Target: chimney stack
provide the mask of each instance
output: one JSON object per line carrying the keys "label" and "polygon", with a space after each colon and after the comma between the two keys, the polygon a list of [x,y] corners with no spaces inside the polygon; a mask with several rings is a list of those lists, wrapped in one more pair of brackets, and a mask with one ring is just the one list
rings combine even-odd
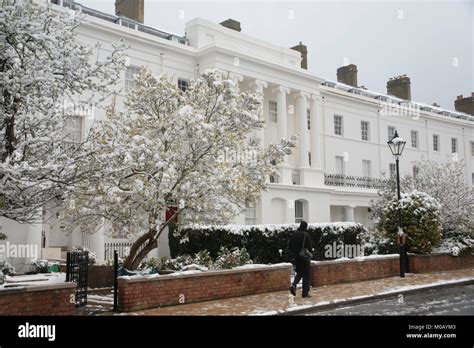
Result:
{"label": "chimney stack", "polygon": [[459,95],[455,101],[454,106],[455,104],[455,110],[461,112],[468,113],[466,114],[474,115],[474,91],[473,93],[472,91],[471,96],[465,97],[462,96],[464,95]]}
{"label": "chimney stack", "polygon": [[346,66],[343,66],[337,69],[337,81],[354,87],[358,87],[358,82],[357,75],[358,71],[357,66],[353,64],[350,64]]}
{"label": "chimney stack", "polygon": [[229,29],[235,30],[235,31],[239,32],[241,31],[241,27],[240,22],[237,21],[232,19],[228,19],[228,20],[222,22],[219,24]]}
{"label": "chimney stack", "polygon": [[387,83],[387,94],[406,100],[411,100],[411,85],[410,78],[405,75],[401,75],[403,76],[398,76],[390,79]]}
{"label": "chimney stack", "polygon": [[116,15],[120,16],[124,16],[137,22],[144,23],[144,0],[115,0],[115,9]]}
{"label": "chimney stack", "polygon": [[308,69],[307,60],[307,55],[308,51],[307,50],[307,46],[303,45],[301,41],[297,46],[291,47],[291,49],[295,50],[299,52],[300,52],[302,60],[301,63],[301,68],[306,70]]}

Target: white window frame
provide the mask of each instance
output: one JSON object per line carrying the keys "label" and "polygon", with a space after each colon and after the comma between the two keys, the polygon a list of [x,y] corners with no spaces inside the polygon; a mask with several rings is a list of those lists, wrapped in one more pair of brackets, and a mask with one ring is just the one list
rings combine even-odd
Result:
{"label": "white window frame", "polygon": [[392,126],[388,126],[387,130],[388,138],[389,141],[392,140],[394,135],[396,131],[396,127]]}
{"label": "white window frame", "polygon": [[458,139],[456,138],[451,138],[451,152],[454,153],[458,153]]}
{"label": "white window frame", "polygon": [[130,65],[126,68],[125,75],[125,91],[128,92],[132,90],[136,87],[136,83],[135,79],[141,68],[142,67],[131,65]]}
{"label": "white window frame", "polygon": [[[304,220],[304,202],[299,200],[296,200],[295,203],[295,223],[299,223]],[[299,216],[299,207],[301,210],[301,216]]]}
{"label": "white window frame", "polygon": [[292,181],[293,185],[300,185],[301,183],[301,181],[300,170],[296,169],[293,169],[292,172]]}
{"label": "white window frame", "polygon": [[274,101],[270,100],[268,105],[269,107],[269,121],[272,123],[277,123],[278,121],[278,105],[276,101]]}
{"label": "white window frame", "polygon": [[363,175],[361,176],[371,178],[372,176],[372,161],[370,160],[362,160]]}
{"label": "white window frame", "polygon": [[245,214],[245,225],[255,225],[257,221],[256,206],[256,205],[257,204],[248,202],[246,203]]}
{"label": "white window frame", "polygon": [[418,175],[419,171],[419,167],[415,165],[413,165],[412,169],[413,177],[416,177]]}
{"label": "white window frame", "polygon": [[[389,172],[390,176],[396,175],[396,163],[389,163]],[[393,167],[393,171],[392,169]]]}
{"label": "white window frame", "polygon": [[[370,122],[368,121],[361,121],[361,139],[364,141],[370,141]],[[364,129],[364,125],[366,125],[366,129]]]}
{"label": "white window frame", "polygon": [[[269,179],[270,183],[278,183],[278,176],[276,175],[270,175]],[[273,160],[271,162],[272,165],[275,165],[277,161]]]}
{"label": "white window frame", "polygon": [[[440,135],[436,134],[433,134],[433,151],[436,152],[440,152]],[[435,140],[436,138],[436,142]]]}
{"label": "white window frame", "polygon": [[182,78],[178,78],[178,80],[177,84],[179,89],[184,92],[187,90],[189,82],[189,80]]}
{"label": "white window frame", "polygon": [[418,131],[414,130],[411,130],[410,135],[411,133],[411,147],[414,148],[419,148],[419,139],[418,135],[419,135]]}
{"label": "white window frame", "polygon": [[66,121],[65,128],[64,141],[68,144],[77,144],[82,143],[83,139],[84,116],[68,116]]}
{"label": "white window frame", "polygon": [[334,125],[334,134],[340,136],[344,136],[344,125],[343,116],[341,115],[337,115],[335,114],[333,119]]}
{"label": "white window frame", "polygon": [[335,160],[336,174],[343,175],[345,175],[345,164],[344,157],[342,156],[335,156]]}

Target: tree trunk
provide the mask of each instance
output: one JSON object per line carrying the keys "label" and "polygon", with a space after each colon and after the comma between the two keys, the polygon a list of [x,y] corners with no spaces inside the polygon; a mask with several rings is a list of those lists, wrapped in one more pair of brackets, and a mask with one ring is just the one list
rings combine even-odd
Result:
{"label": "tree trunk", "polygon": [[137,269],[141,262],[146,257],[149,252],[158,247],[158,239],[167,226],[172,222],[175,221],[177,215],[179,211],[176,211],[174,215],[163,224],[161,225],[159,230],[151,229],[145,234],[138,238],[133,244],[130,250],[129,254],[124,262],[123,267],[129,270],[133,270]]}
{"label": "tree trunk", "polygon": [[151,239],[143,248],[134,259],[131,265],[131,270],[134,270],[138,268],[142,261],[148,254],[149,252],[158,247],[158,241],[155,239]]}
{"label": "tree trunk", "polygon": [[150,230],[148,232],[137,239],[133,244],[127,257],[124,262],[123,267],[129,270],[134,270],[140,265],[141,261],[145,258],[147,254],[158,246],[157,239],[155,238],[156,230]]}

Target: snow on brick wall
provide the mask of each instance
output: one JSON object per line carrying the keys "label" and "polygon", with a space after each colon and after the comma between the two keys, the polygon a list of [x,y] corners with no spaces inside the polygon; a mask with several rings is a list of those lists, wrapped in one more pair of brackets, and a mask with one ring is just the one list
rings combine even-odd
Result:
{"label": "snow on brick wall", "polygon": [[249,295],[260,293],[284,290],[288,290],[290,282],[291,264],[287,264],[277,267],[266,267],[232,270],[203,272],[190,274],[149,277],[120,277],[118,281],[119,291],[119,310],[125,312],[189,303]]}
{"label": "snow on brick wall", "polygon": [[398,255],[384,255],[384,257],[371,257],[338,261],[324,261],[312,262],[311,269],[311,282],[313,286],[320,286],[341,283],[352,282],[392,277],[399,274],[399,259]]}
{"label": "snow on brick wall", "polygon": [[410,266],[410,271],[413,273],[425,273],[448,270],[454,269],[473,268],[474,266],[474,255],[456,256],[446,253],[447,254],[441,253],[440,254],[420,255],[409,254]]}
{"label": "snow on brick wall", "polygon": [[36,315],[41,316],[64,315],[74,315],[76,309],[75,304],[70,301],[72,295],[74,295],[76,283],[67,283],[65,284],[59,284],[30,287],[10,288],[0,289],[0,315],[17,316],[31,316]]}

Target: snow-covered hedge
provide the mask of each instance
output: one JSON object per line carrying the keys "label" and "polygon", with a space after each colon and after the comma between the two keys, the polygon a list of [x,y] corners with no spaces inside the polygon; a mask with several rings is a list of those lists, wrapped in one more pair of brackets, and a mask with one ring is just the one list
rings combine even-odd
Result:
{"label": "snow-covered hedge", "polygon": [[[259,263],[277,263],[290,260],[287,250],[287,246],[290,235],[298,228],[299,224],[271,224],[267,225],[213,225],[209,226],[195,225],[186,226],[169,234],[169,241],[172,257],[183,255],[193,255],[202,250],[208,250],[212,258],[216,258],[221,247],[232,249],[236,247],[240,249],[245,248],[254,262]],[[333,243],[358,245],[363,244],[363,238],[367,233],[366,228],[361,224],[349,222],[341,222],[339,223],[319,223],[309,224],[308,231],[314,248],[313,259],[318,260],[325,260],[325,246]]]}

